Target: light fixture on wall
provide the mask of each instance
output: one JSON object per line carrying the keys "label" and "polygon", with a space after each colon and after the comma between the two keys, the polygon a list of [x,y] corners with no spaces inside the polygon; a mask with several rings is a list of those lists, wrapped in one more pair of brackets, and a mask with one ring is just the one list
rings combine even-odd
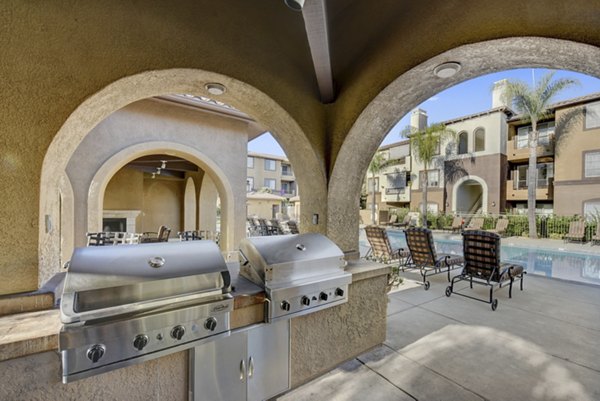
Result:
{"label": "light fixture on wall", "polygon": [[284,0],[284,3],[291,9],[295,11],[302,11],[303,6],[305,2],[305,0]]}
{"label": "light fixture on wall", "polygon": [[208,83],[204,85],[205,89],[211,94],[216,96],[224,94],[226,92],[226,88],[223,84],[217,83]]}
{"label": "light fixture on wall", "polygon": [[433,72],[437,77],[442,78],[449,78],[453,76],[461,70],[461,64],[457,62],[447,62],[439,65],[434,68]]}

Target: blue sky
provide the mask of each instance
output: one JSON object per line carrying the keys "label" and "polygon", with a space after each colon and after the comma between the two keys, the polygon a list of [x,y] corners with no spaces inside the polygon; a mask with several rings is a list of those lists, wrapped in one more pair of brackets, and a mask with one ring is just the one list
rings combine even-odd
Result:
{"label": "blue sky", "polygon": [[[426,111],[428,115],[428,121],[431,123],[443,121],[491,109],[491,90],[493,83],[502,79],[519,79],[528,83],[532,83],[534,78],[538,79],[550,70],[544,69],[533,69],[529,68],[511,70],[485,75],[459,84],[435,95],[418,106]],[[575,78],[580,84],[566,90],[556,97],[555,102],[581,96],[600,91],[600,79],[569,71],[556,71],[555,78]],[[284,151],[270,134],[266,133],[248,143],[249,151],[285,156]],[[402,117],[381,144],[384,145],[402,140],[400,133],[409,123],[410,117],[407,115]]]}

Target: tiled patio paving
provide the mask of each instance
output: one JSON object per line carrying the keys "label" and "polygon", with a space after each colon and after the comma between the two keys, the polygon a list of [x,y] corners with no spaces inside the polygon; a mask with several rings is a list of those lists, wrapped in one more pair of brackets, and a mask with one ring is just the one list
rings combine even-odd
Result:
{"label": "tiled patio paving", "polygon": [[[499,307],[494,313],[488,304],[453,295],[449,299],[443,294],[447,283],[443,274],[432,277],[430,291],[424,291],[422,287],[407,281],[400,290],[389,294],[387,339],[385,344],[341,365],[336,369],[279,398],[280,401],[312,400],[537,400],[600,400],[600,287],[573,283],[531,275],[526,276],[524,291],[514,290],[512,299],[508,299],[508,288],[497,292]],[[473,289],[484,298],[487,293],[483,287]],[[405,277],[418,278],[416,274],[404,273]]]}

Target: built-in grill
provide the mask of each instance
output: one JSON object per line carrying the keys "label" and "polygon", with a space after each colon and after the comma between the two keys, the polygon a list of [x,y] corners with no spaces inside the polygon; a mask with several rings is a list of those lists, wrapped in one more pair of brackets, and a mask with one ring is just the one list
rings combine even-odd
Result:
{"label": "built-in grill", "polygon": [[344,270],[346,264],[343,253],[331,240],[321,234],[300,234],[266,237],[252,237],[241,240],[240,251],[242,258],[240,274],[264,288],[268,299],[266,318],[268,322],[306,314],[347,302],[348,285],[352,282],[352,275]]}
{"label": "built-in grill", "polygon": [[217,245],[210,241],[191,241],[187,242],[77,248],[70,261],[61,302],[61,318],[63,325],[59,338],[59,350],[61,354],[64,383],[182,350],[216,337],[230,335],[230,313],[233,308],[229,272]]}

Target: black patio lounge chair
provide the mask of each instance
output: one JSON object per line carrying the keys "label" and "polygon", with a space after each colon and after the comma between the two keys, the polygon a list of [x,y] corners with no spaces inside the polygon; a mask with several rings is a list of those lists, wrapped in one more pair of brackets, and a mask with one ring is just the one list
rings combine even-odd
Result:
{"label": "black patio lounge chair", "polygon": [[430,282],[426,279],[429,276],[445,272],[447,272],[448,281],[450,281],[450,271],[462,266],[463,260],[462,256],[450,254],[437,254],[435,248],[431,230],[424,228],[419,228],[413,227],[405,230],[406,240],[411,256],[411,264],[407,266],[418,268],[423,279],[424,290],[430,289]]}
{"label": "black patio lounge chair", "polygon": [[371,248],[369,253],[371,258],[379,262],[388,264],[398,260],[399,266],[406,263],[410,255],[404,248],[393,249],[391,245],[385,228],[378,226],[366,226],[365,229],[366,236]]}
{"label": "black patio lounge chair", "polygon": [[[523,291],[523,279],[525,272],[523,266],[517,264],[507,263],[501,263],[500,258],[500,238],[499,234],[478,230],[463,232],[463,243],[464,267],[461,274],[452,278],[451,285],[446,288],[446,296],[450,297],[452,293],[491,304],[491,308],[495,311],[499,301],[493,297],[493,291],[496,286],[500,287],[507,282],[509,283],[509,298],[512,298],[512,287],[515,279],[520,279],[520,290]],[[489,301],[458,292],[454,292],[454,285],[460,281],[468,281],[472,289],[474,283],[490,287],[489,297]]]}

